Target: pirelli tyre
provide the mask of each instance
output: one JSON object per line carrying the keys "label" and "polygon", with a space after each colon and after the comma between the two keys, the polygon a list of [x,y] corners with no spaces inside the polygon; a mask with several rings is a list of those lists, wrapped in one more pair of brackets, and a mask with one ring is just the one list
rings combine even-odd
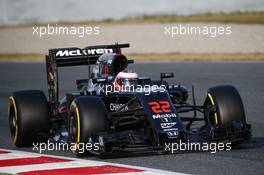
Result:
{"label": "pirelli tyre", "polygon": [[99,145],[91,140],[96,133],[106,131],[106,116],[107,114],[105,106],[101,98],[95,97],[83,96],[77,98],[73,100],[70,106],[70,110],[68,118],[69,122],[68,126],[69,134],[69,140],[71,147],[74,145],[74,149],[72,150],[76,156],[80,157],[92,155],[89,153],[99,151]]}
{"label": "pirelli tyre", "polygon": [[245,113],[242,101],[240,96],[238,92],[235,87],[228,85],[224,86],[219,86],[210,88],[207,92],[206,98],[204,104],[205,108],[204,112],[206,123],[207,128],[209,128],[208,133],[212,134],[211,137],[216,140],[229,140],[232,144],[233,147],[239,145],[239,144],[250,140],[251,136],[251,129],[250,125],[246,123]]}
{"label": "pirelli tyre", "polygon": [[9,126],[11,133],[12,143],[18,147],[32,146],[33,142],[41,142],[46,140],[48,134],[49,124],[49,109],[47,100],[43,92],[38,90],[26,90],[24,91],[18,91],[13,93],[9,100],[8,110],[9,122]]}
{"label": "pirelli tyre", "polygon": [[231,126],[234,122],[237,122],[246,123],[246,119],[243,104],[240,96],[238,92],[235,87],[228,85],[224,86],[219,86],[210,88],[207,92],[207,95],[205,101],[204,106],[210,107],[212,109],[206,115],[207,121],[211,124],[215,126],[220,125],[227,127]]}

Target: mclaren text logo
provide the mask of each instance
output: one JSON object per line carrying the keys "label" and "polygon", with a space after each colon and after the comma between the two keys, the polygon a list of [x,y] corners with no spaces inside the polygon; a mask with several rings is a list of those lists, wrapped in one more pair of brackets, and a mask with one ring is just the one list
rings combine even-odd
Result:
{"label": "mclaren text logo", "polygon": [[160,124],[163,129],[165,129],[173,127],[176,123],[177,122],[174,122],[170,123],[162,123]]}
{"label": "mclaren text logo", "polygon": [[83,50],[79,49],[73,50],[60,50],[56,53],[56,57],[60,57],[75,56],[90,55],[102,54],[107,53],[113,53],[113,49],[105,49],[101,48],[103,49],[89,49]]}
{"label": "mclaren text logo", "polygon": [[164,114],[158,114],[152,115],[153,119],[157,119],[162,118],[160,119],[165,118],[171,118],[176,117],[178,116],[174,113],[168,113]]}

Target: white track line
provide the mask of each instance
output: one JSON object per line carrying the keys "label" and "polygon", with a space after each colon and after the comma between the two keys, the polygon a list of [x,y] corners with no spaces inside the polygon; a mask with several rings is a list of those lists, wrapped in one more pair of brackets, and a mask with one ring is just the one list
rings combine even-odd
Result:
{"label": "white track line", "polygon": [[135,169],[144,170],[143,172],[121,173],[116,173],[112,175],[128,175],[132,174],[139,175],[156,175],[160,174],[165,175],[165,174],[172,175],[172,174],[177,175],[187,175],[183,173],[166,171],[155,169],[136,166],[126,165],[122,164],[105,162],[101,161],[97,161],[82,159],[67,157],[50,155],[42,154],[12,150],[4,149],[0,149],[0,151],[5,151],[11,153],[4,154],[0,154],[0,160],[6,160],[11,158],[20,158],[35,157],[44,156],[63,159],[71,160],[73,161],[67,162],[61,162],[49,163],[30,165],[16,166],[4,167],[0,167],[0,172],[5,173],[10,173],[15,174],[21,172],[26,172],[36,170],[42,170],[61,169],[66,168],[81,167],[96,166],[109,165],[122,167],[127,168],[131,168]]}
{"label": "white track line", "polygon": [[26,153],[17,153],[9,152],[11,153],[1,154],[0,155],[0,160],[16,159],[19,158],[27,158],[31,157],[31,158],[35,157],[39,157],[39,155],[30,155]]}
{"label": "white track line", "polygon": [[93,163],[87,162],[86,163],[77,161],[73,161],[69,162],[61,162],[47,163],[31,165],[16,166],[4,167],[0,167],[0,172],[7,173],[17,174],[17,173],[21,172],[25,172],[37,170],[50,170],[57,169],[72,168],[85,167],[90,166],[94,166],[105,165],[105,163],[100,163],[102,164],[96,163],[97,164]]}

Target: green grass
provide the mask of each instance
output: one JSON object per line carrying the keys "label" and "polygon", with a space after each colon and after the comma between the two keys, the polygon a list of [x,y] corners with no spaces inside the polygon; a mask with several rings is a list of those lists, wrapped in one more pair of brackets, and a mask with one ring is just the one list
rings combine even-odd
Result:
{"label": "green grass", "polygon": [[31,53],[25,54],[1,54],[0,52],[0,61],[43,61],[45,60],[45,56],[41,54],[35,54]]}
{"label": "green grass", "polygon": [[[251,24],[264,24],[264,11],[261,11],[257,12],[245,12],[223,13],[209,13],[190,15],[185,16],[183,15],[146,15],[135,17],[131,17],[125,18],[118,20],[111,19],[97,20],[87,20],[75,22],[70,22],[62,21],[55,23],[49,23],[49,24],[72,25],[97,25],[101,24],[108,25],[122,24],[145,23],[178,23],[201,22],[211,22],[228,23]],[[14,25],[0,25],[0,28],[13,27],[24,27],[38,25],[47,25],[47,23],[30,23],[32,24]]]}
{"label": "green grass", "polygon": [[260,11],[262,12],[248,12],[222,13],[213,13],[215,14],[210,13],[193,15],[185,16],[170,15],[152,16],[144,16],[138,19],[139,20],[147,21],[152,22],[166,23],[179,22],[209,22],[230,23],[236,23],[257,24],[264,24],[264,11]]}
{"label": "green grass", "polygon": [[146,15],[135,17],[131,17],[125,18],[118,20],[111,19],[107,19],[96,21],[92,20],[90,21],[88,20],[71,23],[65,22],[61,22],[61,24],[69,25],[76,24],[117,24],[138,23],[168,23],[185,22],[183,23],[192,22],[209,22],[230,23],[234,23],[255,24],[264,24],[264,11],[261,11],[257,12],[245,12],[223,13],[209,13],[190,15]]}

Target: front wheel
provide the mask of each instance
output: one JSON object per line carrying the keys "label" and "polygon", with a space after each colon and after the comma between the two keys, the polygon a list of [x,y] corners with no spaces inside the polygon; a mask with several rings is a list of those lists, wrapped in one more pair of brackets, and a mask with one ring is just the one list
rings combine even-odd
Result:
{"label": "front wheel", "polygon": [[[89,155],[91,151],[99,151],[99,145],[95,143],[91,142],[91,138],[99,132],[102,132],[106,130],[106,109],[104,104],[100,98],[96,97],[92,97],[82,96],[84,97],[79,97],[73,100],[70,106],[70,110],[68,119],[69,125],[69,140],[71,145],[75,145],[75,150],[73,150],[75,154],[79,157],[81,157]],[[86,144],[90,144],[87,146],[92,150],[85,149],[87,148]]]}
{"label": "front wheel", "polygon": [[250,140],[251,135],[250,126],[246,122],[245,113],[242,100],[238,92],[235,87],[228,85],[224,86],[219,86],[210,88],[207,93],[204,104],[205,109],[204,114],[206,125],[214,131],[212,137],[219,140],[229,140],[233,145],[237,145],[245,141]]}
{"label": "front wheel", "polygon": [[229,85],[225,86],[219,86],[211,88],[208,90],[204,105],[210,113],[205,113],[206,121],[215,126],[220,125],[226,126],[226,127],[230,126],[235,122],[237,122],[246,123],[246,119],[242,100],[238,92],[233,86],[227,86]]}

